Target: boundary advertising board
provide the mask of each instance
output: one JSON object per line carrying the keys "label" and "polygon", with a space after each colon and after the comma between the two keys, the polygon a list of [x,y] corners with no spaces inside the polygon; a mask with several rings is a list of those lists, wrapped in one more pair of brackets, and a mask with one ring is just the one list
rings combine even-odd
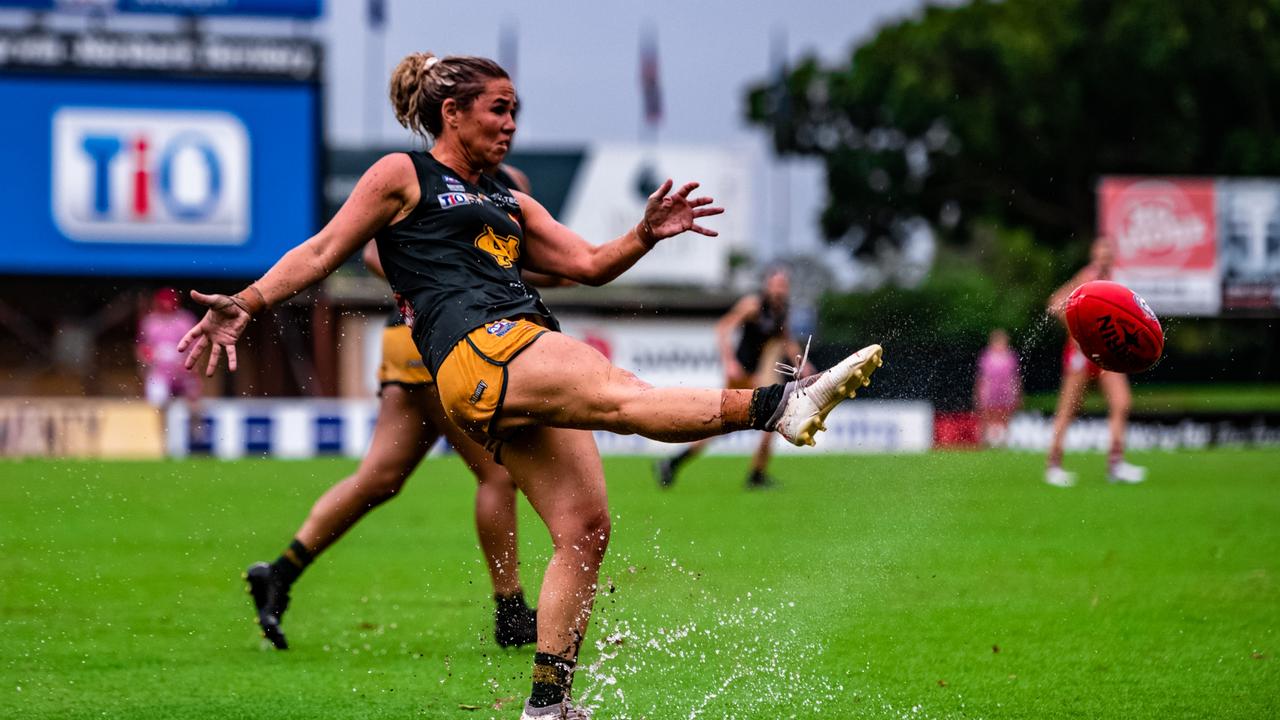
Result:
{"label": "boundary advertising board", "polygon": [[1280,312],[1280,180],[1247,178],[1108,177],[1101,181],[1098,188],[1098,231],[1115,239],[1117,247],[1115,278],[1143,296],[1157,313],[1164,315],[1204,316],[1229,315],[1274,315]]}

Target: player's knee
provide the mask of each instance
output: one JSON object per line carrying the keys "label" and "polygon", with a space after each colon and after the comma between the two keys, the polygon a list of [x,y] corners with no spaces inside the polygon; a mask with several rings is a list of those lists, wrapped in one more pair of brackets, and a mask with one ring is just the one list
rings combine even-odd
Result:
{"label": "player's knee", "polygon": [[367,504],[374,505],[384,502],[393,498],[400,492],[408,476],[402,468],[372,468],[360,477],[358,485],[359,491]]}
{"label": "player's knee", "polygon": [[610,371],[609,386],[610,392],[603,394],[602,398],[607,405],[602,409],[612,424],[625,431],[633,420],[642,414],[648,392],[652,390],[653,386],[642,380],[629,371],[615,367]]}
{"label": "player's knee", "polygon": [[571,522],[560,528],[553,538],[553,543],[556,549],[568,550],[596,561],[603,557],[611,536],[611,519],[606,507],[588,512],[575,513]]}
{"label": "player's knee", "polygon": [[492,463],[486,463],[481,465],[469,466],[476,478],[478,484],[482,489],[503,490],[515,491],[516,487],[514,480],[506,470]]}

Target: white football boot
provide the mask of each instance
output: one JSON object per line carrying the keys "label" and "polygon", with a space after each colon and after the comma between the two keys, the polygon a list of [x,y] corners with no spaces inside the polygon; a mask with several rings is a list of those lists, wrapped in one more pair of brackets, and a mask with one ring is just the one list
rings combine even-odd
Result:
{"label": "white football boot", "polygon": [[782,435],[787,441],[798,446],[815,444],[814,434],[825,429],[824,421],[833,408],[845,399],[853,398],[857,390],[870,384],[870,375],[882,365],[882,347],[874,344],[862,349],[825,371],[787,384],[783,400],[766,426]]}
{"label": "white football boot", "polygon": [[1045,482],[1050,485],[1063,488],[1072,487],[1076,484],[1076,474],[1065,470],[1060,467],[1050,467],[1046,469],[1045,478]]}
{"label": "white football boot", "polygon": [[574,706],[571,700],[566,699],[560,703],[544,707],[536,708],[531,707],[527,700],[520,720],[590,720],[592,711]]}
{"label": "white football boot", "polygon": [[1136,484],[1144,482],[1146,477],[1146,468],[1121,461],[1110,467],[1107,477],[1108,481],[1115,484]]}

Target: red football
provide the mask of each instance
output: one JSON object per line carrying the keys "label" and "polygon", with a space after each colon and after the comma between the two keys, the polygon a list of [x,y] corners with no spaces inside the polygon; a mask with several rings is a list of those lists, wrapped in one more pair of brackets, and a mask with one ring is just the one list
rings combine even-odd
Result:
{"label": "red football", "polygon": [[1164,336],[1160,322],[1144,300],[1130,289],[1116,282],[1098,280],[1083,284],[1072,293],[1066,303],[1065,314],[1068,330],[1086,356],[1105,370],[1123,373],[1138,373],[1151,368],[1160,358],[1163,350]]}

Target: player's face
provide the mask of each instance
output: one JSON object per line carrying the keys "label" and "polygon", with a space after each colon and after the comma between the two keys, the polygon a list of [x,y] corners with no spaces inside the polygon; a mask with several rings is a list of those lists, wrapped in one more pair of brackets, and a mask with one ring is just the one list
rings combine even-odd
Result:
{"label": "player's face", "polygon": [[774,273],[767,278],[765,285],[765,292],[773,302],[785,302],[789,297],[789,279],[787,274],[778,272],[780,273]]}
{"label": "player's face", "polygon": [[1114,259],[1114,248],[1113,243],[1109,238],[1103,237],[1096,240],[1091,249],[1091,258],[1093,263],[1104,269],[1108,269],[1112,266]]}
{"label": "player's face", "polygon": [[516,116],[518,109],[518,102],[513,85],[509,79],[491,79],[486,85],[484,92],[465,110],[458,114],[458,128],[459,138],[470,155],[486,167],[498,166],[509,151],[516,128]]}

